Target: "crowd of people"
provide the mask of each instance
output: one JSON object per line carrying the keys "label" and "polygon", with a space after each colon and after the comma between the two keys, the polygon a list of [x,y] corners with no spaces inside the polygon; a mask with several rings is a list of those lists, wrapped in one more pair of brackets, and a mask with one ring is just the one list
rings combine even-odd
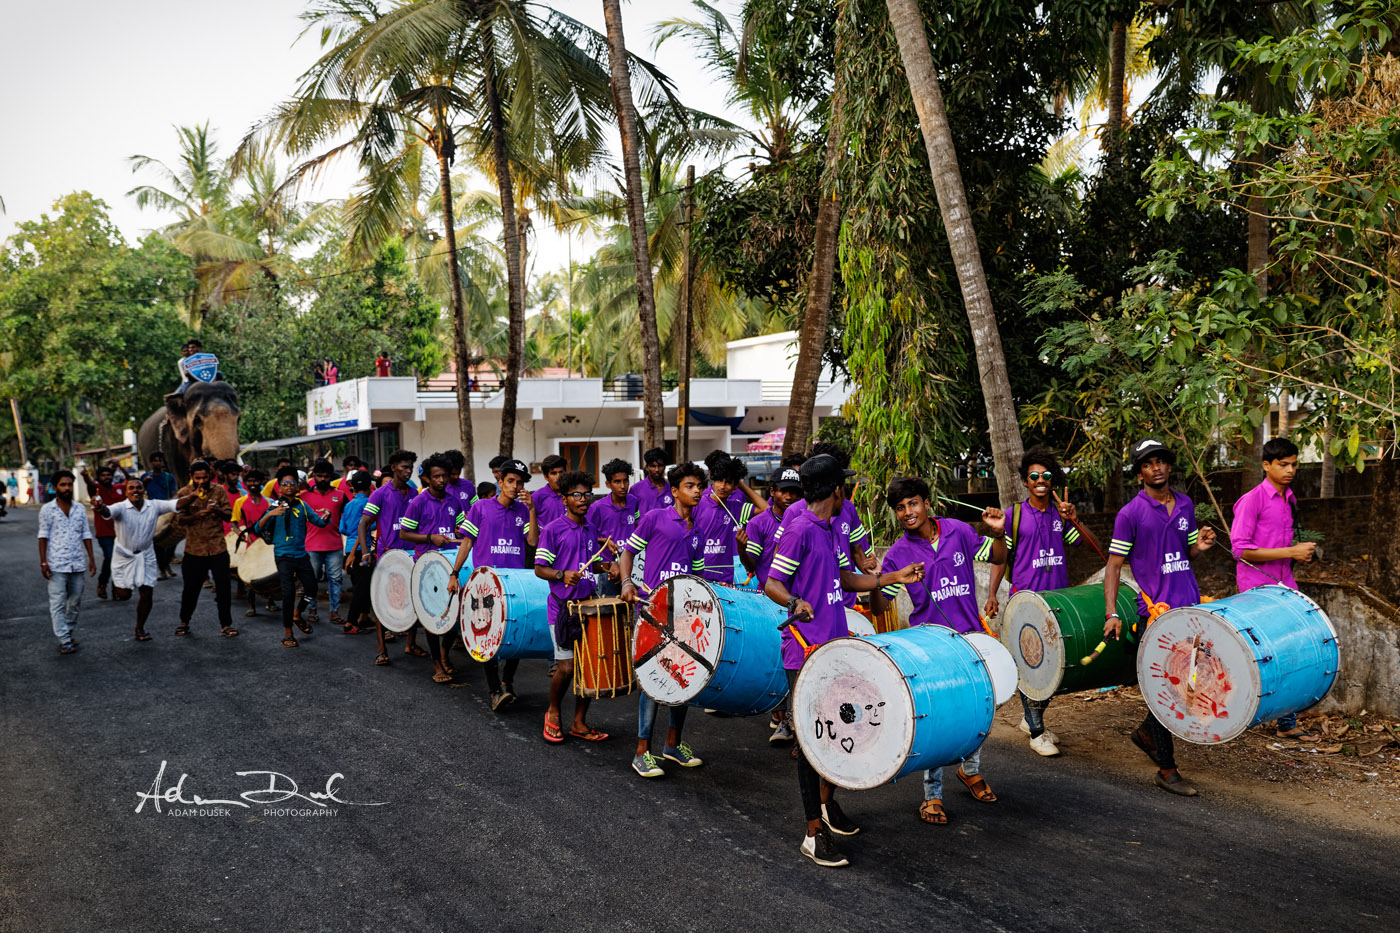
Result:
{"label": "crowd of people", "polygon": [[[465,458],[456,450],[432,454],[418,464],[415,453],[397,450],[381,472],[347,456],[338,475],[329,461],[317,459],[306,476],[284,460],[271,477],[233,462],[193,464],[183,486],[153,456],[149,473],[117,483],[110,467],[87,476],[103,563],[97,596],[137,600],[134,638],[145,642],[154,585],[171,572],[156,529],[167,513],[185,532],[178,636],[189,635],[202,588],[211,581],[220,633],[233,638],[227,533],[242,541],[258,536],[275,548],[284,647],[295,648],[316,622],[320,577],[327,581],[330,622],[346,634],[376,633],[376,665],[391,663],[387,644],[403,638],[405,655],[430,661],[433,682],[455,680],[451,635],[388,632],[371,611],[373,566],[390,551],[457,551],[450,590],[469,557],[474,567],[529,569],[549,586],[547,612],[555,650],[542,737],[549,744],[610,738],[587,722],[588,700],[578,697],[566,727],[562,706],[573,672],[574,602],[610,594],[635,605],[679,573],[731,586],[736,558],[764,594],[786,611],[781,653],[790,688],[813,648],[849,633],[845,609],[858,603],[877,615],[907,595],[909,626],[940,625],[962,633],[978,631],[1001,610],[996,594],[1003,575],[1015,590],[1047,591],[1068,588],[1067,547],[1098,543],[1054,490],[1064,477],[1052,451],[1032,449],[1019,464],[1025,498],[1008,513],[989,507],[979,516],[983,529],[939,513],[928,483],[917,477],[896,478],[884,494],[901,535],[879,556],[850,498],[850,457],[836,444],[816,443],[807,454],[785,457],[762,495],[748,484],[746,464],[725,452],[668,467],[663,448],[646,451],[640,481],[629,462],[614,459],[600,470],[608,493],[594,498],[595,478],[554,455],[543,459],[538,478],[522,460],[498,456],[490,462],[492,480],[477,484],[462,476]],[[1171,486],[1173,453],[1149,438],[1132,447],[1129,460],[1142,489],[1117,515],[1106,559],[1104,636],[1137,645],[1158,601],[1181,607],[1201,601],[1191,561],[1215,543],[1212,529],[1198,526],[1192,499]],[[1290,562],[1311,559],[1313,544],[1294,545],[1291,490],[1299,450],[1284,438],[1264,447],[1265,482],[1236,503],[1233,542],[1240,590],[1277,582],[1295,588]],[[53,630],[63,654],[79,650],[75,630],[86,575],[97,573],[87,515],[73,500],[73,473],[54,473],[55,499],[41,509],[38,535],[41,570],[48,580]],[[845,865],[835,837],[860,832],[798,746],[792,748],[806,825],[800,852],[822,866]],[[704,764],[684,735],[688,706],[671,706],[660,757],[652,751],[658,703],[640,692],[632,768],[642,779]],[[1198,792],[1176,769],[1172,735],[1150,713],[1130,738],[1156,765],[1156,786],[1189,797]],[[493,712],[513,705],[518,661],[479,661]],[[1058,755],[1057,736],[1044,726],[1046,707],[1022,695],[1022,728],[1038,755]],[[978,803],[996,803],[978,748],[960,762],[953,774]],[[947,824],[943,767],[925,772],[919,814],[927,824]],[[1136,618],[1120,619],[1116,599],[1125,565],[1153,600],[1138,596]],[[795,738],[782,707],[770,716],[771,742],[782,746]],[[992,565],[991,596],[979,607],[973,562]],[[1291,716],[1277,723],[1278,736],[1315,741]],[[346,615],[340,613],[346,570],[354,593]]]}

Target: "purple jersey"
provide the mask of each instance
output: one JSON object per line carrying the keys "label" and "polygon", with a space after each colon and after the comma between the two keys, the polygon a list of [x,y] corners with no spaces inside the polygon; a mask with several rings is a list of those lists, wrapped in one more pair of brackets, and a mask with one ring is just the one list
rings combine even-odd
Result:
{"label": "purple jersey", "polygon": [[[585,569],[585,562],[598,551],[598,547],[593,530],[587,522],[579,523],[567,515],[545,526],[541,533],[534,564],[566,572]],[[592,574],[586,572],[574,586],[566,586],[558,580],[549,580],[550,595],[547,601],[547,615],[549,623],[554,627],[560,609],[566,600],[587,599],[595,590],[595,581]]]}
{"label": "purple jersey", "polygon": [[[408,506],[400,522],[402,530],[427,535],[445,535],[456,538],[456,530],[464,530],[466,523],[466,514],[456,499],[447,493],[441,500],[428,491],[414,497]],[[460,546],[455,544],[439,545],[423,543],[414,546],[415,560],[426,552],[436,550],[453,550]]]}
{"label": "purple jersey", "polygon": [[[822,521],[805,509],[788,524],[782,537],[777,543],[769,577],[784,584],[792,595],[807,602],[813,609],[811,621],[794,623],[806,643],[812,647],[849,633],[842,597],[839,569],[850,566],[848,558],[838,550],[833,520]],[[792,625],[782,628],[782,656],[785,669],[798,670],[804,661],[804,650],[792,634]]]}
{"label": "purple jersey", "polygon": [[1014,591],[1025,590],[1039,592],[1068,588],[1067,546],[1080,544],[1081,536],[1077,528],[1062,519],[1057,509],[1052,506],[1042,512],[1027,499],[1014,507],[1006,516],[1005,544],[1008,551],[1008,577]]}
{"label": "purple jersey", "polygon": [[477,500],[475,484],[468,480],[460,478],[454,481],[449,481],[446,486],[446,496],[458,503],[464,515]]}
{"label": "purple jersey", "polygon": [[653,484],[648,476],[644,475],[642,479],[631,487],[631,493],[637,497],[640,515],[644,515],[650,511],[660,508],[670,508],[674,503],[674,497],[664,477],[659,487]]}
{"label": "purple jersey", "polygon": [[537,516],[541,530],[559,518],[565,516],[566,510],[561,494],[547,486],[536,493],[532,494]]}
{"label": "purple jersey", "polygon": [[529,509],[524,503],[514,500],[507,506],[502,506],[497,498],[477,500],[467,514],[463,532],[474,540],[471,555],[474,567],[483,566],[504,569],[522,569],[526,567],[526,541],[529,529]]}
{"label": "purple jersey", "polygon": [[[849,558],[853,545],[865,551],[867,546],[868,532],[860,521],[854,506],[849,500],[842,499],[840,510],[833,520],[833,530],[836,536],[837,546],[841,553]],[[779,540],[786,526],[798,514],[807,510],[806,499],[798,499],[786,511],[776,533]],[[855,593],[843,593],[843,606],[854,607],[858,601]]]}
{"label": "purple jersey", "polygon": [[667,579],[678,574],[691,572],[696,538],[689,524],[673,507],[653,510],[643,516],[635,532],[623,546],[634,554],[645,552],[643,572],[643,586],[649,594]]}
{"label": "purple jersey", "polygon": [[894,598],[901,589],[907,589],[913,606],[909,625],[938,624],[965,633],[979,630],[980,612],[977,601],[974,560],[986,560],[990,555],[993,545],[992,539],[980,536],[970,525],[956,519],[935,518],[938,536],[931,542],[919,535],[907,532],[888,549],[881,566],[881,573],[894,572],[913,563],[924,563],[924,579],[908,586],[897,584],[883,587],[882,592],[887,598]]}
{"label": "purple jersey", "polygon": [[775,551],[777,534],[781,520],[772,506],[749,521],[745,529],[748,540],[746,552],[757,559],[758,563],[755,571],[755,578],[760,588],[765,584],[769,575]]}
{"label": "purple jersey", "polygon": [[1190,563],[1190,549],[1197,543],[1198,531],[1193,501],[1181,492],[1173,490],[1174,503],[1171,511],[1143,490],[1119,511],[1115,519],[1109,553],[1126,557],[1135,579],[1142,590],[1138,597],[1138,613],[1146,618],[1148,610],[1144,595],[1175,608],[1194,605],[1200,601],[1199,587]]}
{"label": "purple jersey", "polygon": [[408,487],[402,492],[395,489],[391,482],[374,490],[364,511],[366,515],[373,516],[377,532],[376,556],[382,556],[386,551],[395,549],[412,550],[412,545],[402,541],[399,535],[402,519],[410,503],[417,494],[415,487]]}
{"label": "purple jersey", "polygon": [[1268,479],[1242,496],[1234,505],[1234,518],[1231,528],[1231,549],[1238,562],[1236,568],[1238,590],[1242,592],[1255,587],[1272,584],[1280,584],[1298,590],[1292,569],[1292,561],[1287,558],[1253,564],[1243,561],[1244,550],[1283,548],[1293,546],[1295,536],[1293,510],[1297,502],[1293,492],[1287,486],[1281,493]]}
{"label": "purple jersey", "polygon": [[588,523],[593,529],[596,538],[608,538],[619,547],[635,532],[639,519],[639,504],[636,496],[629,491],[622,506],[617,505],[610,494],[593,502],[589,509],[587,516]]}
{"label": "purple jersey", "polygon": [[740,523],[740,507],[732,498],[723,504],[708,490],[692,513],[694,531],[697,537],[697,546],[693,564],[694,573],[709,581],[732,583],[734,579],[734,562],[737,555],[736,531]]}

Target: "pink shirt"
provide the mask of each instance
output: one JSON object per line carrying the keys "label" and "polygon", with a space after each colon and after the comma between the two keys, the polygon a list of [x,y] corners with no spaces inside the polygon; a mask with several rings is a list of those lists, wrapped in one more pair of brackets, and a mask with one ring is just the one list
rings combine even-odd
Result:
{"label": "pink shirt", "polygon": [[1281,492],[1267,479],[1239,498],[1234,507],[1234,519],[1231,529],[1231,550],[1237,558],[1237,586],[1241,592],[1260,586],[1281,583],[1290,588],[1297,589],[1290,558],[1250,564],[1243,561],[1244,550],[1292,547],[1294,540],[1294,509],[1296,498],[1290,487]]}
{"label": "pink shirt", "polygon": [[308,523],[305,548],[308,552],[342,551],[344,543],[339,531],[340,520],[344,505],[350,496],[349,489],[330,488],[325,492],[321,492],[314,486],[299,497],[309,506],[317,511],[328,510],[330,514],[325,527],[319,527]]}

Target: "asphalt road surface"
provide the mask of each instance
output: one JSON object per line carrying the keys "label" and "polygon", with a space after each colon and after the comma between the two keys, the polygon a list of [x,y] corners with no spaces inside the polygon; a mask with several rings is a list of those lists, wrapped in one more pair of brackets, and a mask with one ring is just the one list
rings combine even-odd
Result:
{"label": "asphalt road surface", "polygon": [[[80,653],[60,657],[52,636],[34,540],[36,511],[15,508],[0,530],[0,929],[17,931],[168,930],[1012,930],[1394,929],[1400,856],[1390,838],[1303,822],[1211,796],[1181,800],[1152,787],[1146,761],[1139,780],[1102,774],[1083,758],[1040,759],[1003,726],[984,749],[983,769],[1002,801],[978,805],[960,786],[947,792],[952,823],[934,828],[916,818],[921,789],[917,779],[841,798],[864,832],[841,845],[853,862],[847,869],[820,869],[798,854],[803,828],[793,764],[785,749],[770,748],[764,720],[691,715],[686,735],[706,765],[642,781],[629,768],[637,712],[634,698],[595,703],[592,722],[615,736],[605,743],[543,743],[544,663],[526,662],[516,685],[523,702],[506,714],[490,713],[481,679],[458,652],[458,690],[432,684],[426,661],[375,667],[373,640],[323,628],[294,650],[279,646],[280,625],[236,616],[242,637],[220,638],[209,591],[203,595],[191,638],[176,639],[178,580],[157,586],[149,643],[131,641],[134,605],[98,601],[90,581],[79,624]],[[151,791],[163,766],[162,791],[179,787],[184,799],[235,799],[273,779],[236,772],[278,772],[308,796],[339,773],[328,808],[298,799],[202,816],[137,796]]]}

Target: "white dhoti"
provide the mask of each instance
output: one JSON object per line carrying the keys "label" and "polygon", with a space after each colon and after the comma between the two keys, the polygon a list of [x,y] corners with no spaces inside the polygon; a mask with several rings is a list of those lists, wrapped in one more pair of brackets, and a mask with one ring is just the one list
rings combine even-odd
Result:
{"label": "white dhoti", "polygon": [[134,508],[129,500],[114,504],[110,508],[115,534],[111,571],[113,586],[127,590],[156,585],[159,570],[153,543],[155,528],[159,516],[176,511],[176,500],[144,500],[141,510]]}
{"label": "white dhoti", "polygon": [[114,547],[111,569],[111,579],[115,587],[131,590],[144,586],[154,586],[157,580],[159,570],[154,548],[149,546],[141,553],[131,554],[118,547]]}

